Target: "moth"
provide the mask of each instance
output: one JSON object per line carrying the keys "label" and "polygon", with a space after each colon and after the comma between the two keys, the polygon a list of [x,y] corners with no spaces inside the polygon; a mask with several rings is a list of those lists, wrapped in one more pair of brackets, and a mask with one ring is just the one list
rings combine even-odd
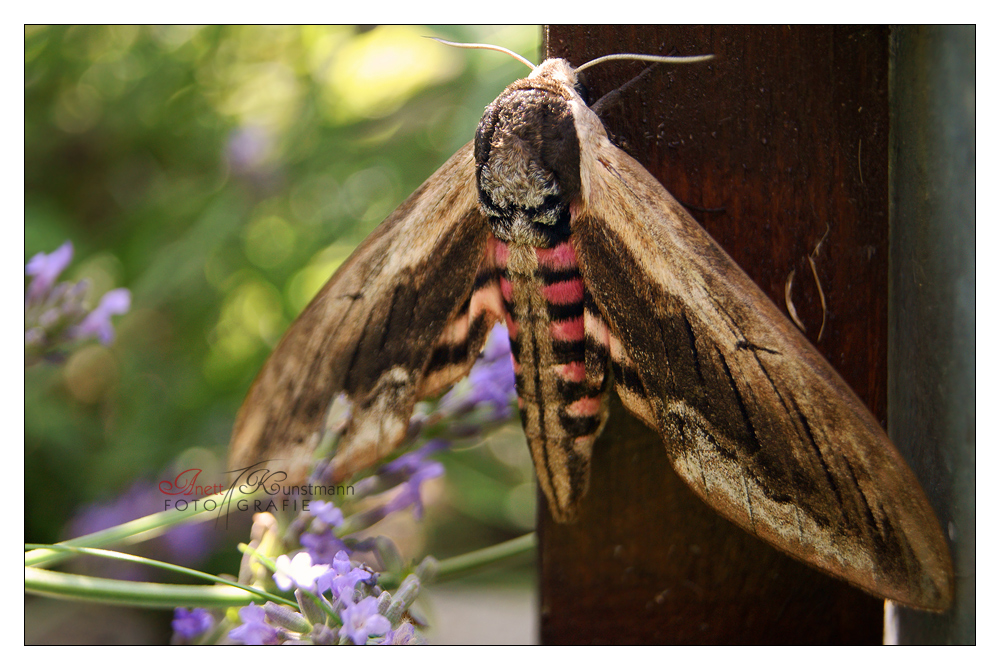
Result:
{"label": "moth", "polygon": [[[945,610],[952,600],[952,565],[943,533],[919,483],[869,411],[820,354],[651,174],[615,145],[578,90],[578,71],[563,59],[550,59],[535,67],[529,75],[507,87],[485,111],[473,141],[461,148],[362,243],[294,322],[259,373],[237,417],[231,441],[231,466],[242,467],[268,459],[307,464],[334,397],[346,397],[352,411],[331,466],[337,482],[389,455],[403,440],[416,401],[441,393],[470,371],[494,323],[505,323],[510,338],[521,419],[541,486],[556,521],[571,521],[589,483],[592,446],[607,420],[612,389],[628,410],[660,434],[675,472],[706,502],[726,518],[790,555],[879,596],[918,608]],[[292,479],[304,479],[306,471],[283,467]]]}

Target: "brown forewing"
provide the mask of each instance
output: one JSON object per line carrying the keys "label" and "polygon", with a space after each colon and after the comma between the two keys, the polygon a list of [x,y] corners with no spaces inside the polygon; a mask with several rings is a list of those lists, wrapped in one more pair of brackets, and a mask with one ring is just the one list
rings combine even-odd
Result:
{"label": "brown forewing", "polygon": [[587,197],[571,224],[582,274],[613,339],[612,358],[617,387],[627,407],[663,436],[673,467],[704,500],[729,519],[782,550],[879,595],[916,607],[944,610],[951,601],[952,563],[938,523],[914,476],[872,416],[838,375],[758,288],[646,170],[602,137],[590,134],[584,191]]}
{"label": "brown forewing", "polygon": [[290,482],[303,481],[327,411],[336,395],[345,394],[352,412],[347,432],[339,447],[335,462],[338,479],[368,466],[391,452],[403,438],[416,400],[443,390],[466,374],[482,348],[489,328],[499,316],[478,301],[470,305],[475,280],[486,256],[487,224],[478,207],[471,142],[463,147],[398,208],[348,258],[288,330],[259,373],[237,417],[230,446],[230,465],[238,469],[272,458],[288,473]]}

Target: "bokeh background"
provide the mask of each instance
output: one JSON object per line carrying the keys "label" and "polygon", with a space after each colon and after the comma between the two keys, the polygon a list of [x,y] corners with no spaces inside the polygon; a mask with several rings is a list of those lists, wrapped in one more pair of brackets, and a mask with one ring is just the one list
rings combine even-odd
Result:
{"label": "bokeh background", "polygon": [[[27,27],[25,31],[25,259],[71,240],[77,254],[62,279],[90,279],[93,299],[120,285],[134,293],[131,312],[115,319],[117,338],[109,349],[93,342],[71,352],[62,363],[37,365],[25,370],[25,541],[50,542],[156,511],[155,482],[191,467],[221,471],[233,418],[251,380],[285,329],[358,242],[473,134],[483,109],[508,83],[527,74],[523,65],[499,53],[450,49],[422,36],[499,44],[537,61],[541,32],[537,26],[493,27],[182,27]],[[378,530],[395,538],[406,556],[450,556],[520,535],[534,527],[535,491],[528,453],[516,423],[470,448],[443,455],[447,477],[427,484],[427,517],[418,524],[407,514]],[[236,572],[235,540],[206,529],[159,551],[170,559],[214,572]],[[525,563],[479,579],[530,586],[534,569]],[[55,605],[29,600],[27,635],[49,629],[33,625],[32,614],[50,621]],[[82,641],[65,633],[37,641]]]}

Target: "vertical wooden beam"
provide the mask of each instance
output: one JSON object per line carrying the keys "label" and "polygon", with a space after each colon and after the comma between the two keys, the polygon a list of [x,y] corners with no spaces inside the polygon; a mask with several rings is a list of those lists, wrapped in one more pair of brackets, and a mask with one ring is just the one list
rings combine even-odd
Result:
{"label": "vertical wooden beam", "polygon": [[[882,421],[886,411],[887,189],[888,108],[887,103],[888,30],[884,28],[792,27],[553,27],[546,30],[546,53],[579,64],[605,53],[716,54],[709,64],[662,66],[604,119],[615,140],[658,178],[780,307],[785,305],[785,286],[794,270],[790,298],[810,338]],[[714,514],[672,471],[659,438],[618,406],[595,450],[590,491],[575,525],[554,524],[541,502],[541,640],[546,643],[740,643],[880,643],[883,602],[794,561]],[[635,76],[643,64],[605,64],[587,72],[587,83],[593,101]]]}

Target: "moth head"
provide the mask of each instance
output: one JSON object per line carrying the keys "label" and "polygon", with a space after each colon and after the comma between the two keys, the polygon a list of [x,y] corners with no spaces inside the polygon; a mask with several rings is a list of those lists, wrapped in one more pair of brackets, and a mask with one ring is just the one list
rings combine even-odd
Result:
{"label": "moth head", "polygon": [[581,138],[593,142],[591,135],[604,129],[596,118],[587,123],[578,123],[577,115],[591,115],[578,91],[578,73],[599,63],[614,59],[651,60],[668,62],[702,60],[709,57],[677,58],[628,54],[604,56],[575,68],[565,59],[549,59],[537,66],[508,50],[488,45],[456,44],[437,40],[449,45],[497,50],[509,54],[532,69],[528,76],[511,84],[486,108],[477,130],[474,145],[477,184],[481,209],[487,217],[495,236],[503,241],[540,247],[553,247],[569,236],[570,204],[581,195]]}
{"label": "moth head", "polygon": [[480,203],[497,237],[503,240],[545,247],[552,246],[568,233],[570,203],[580,194],[580,151],[571,102],[574,96],[575,75],[566,60],[549,60],[534,69],[529,76],[510,85],[486,108],[476,133],[474,151]]}

